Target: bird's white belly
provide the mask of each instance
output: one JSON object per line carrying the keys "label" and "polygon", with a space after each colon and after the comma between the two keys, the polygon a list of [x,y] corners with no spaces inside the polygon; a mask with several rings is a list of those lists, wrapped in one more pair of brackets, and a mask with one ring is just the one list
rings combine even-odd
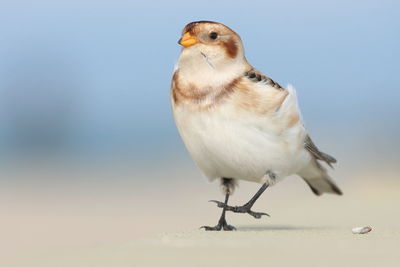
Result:
{"label": "bird's white belly", "polygon": [[309,161],[309,157],[303,148],[302,140],[300,136],[302,133],[297,131],[277,134],[273,128],[259,127],[245,118],[238,118],[227,116],[222,112],[215,111],[211,113],[205,112],[193,112],[182,109],[175,110],[175,119],[182,138],[187,148],[193,159],[206,176],[211,180],[223,177],[258,182],[265,182],[266,173],[271,172],[275,174],[278,180],[294,173],[300,169],[305,163]]}

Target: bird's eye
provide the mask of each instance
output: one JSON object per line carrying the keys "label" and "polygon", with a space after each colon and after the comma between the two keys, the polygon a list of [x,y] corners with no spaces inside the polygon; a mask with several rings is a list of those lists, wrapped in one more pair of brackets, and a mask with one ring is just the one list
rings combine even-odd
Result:
{"label": "bird's eye", "polygon": [[211,32],[209,35],[210,38],[214,40],[217,39],[218,35],[216,32]]}

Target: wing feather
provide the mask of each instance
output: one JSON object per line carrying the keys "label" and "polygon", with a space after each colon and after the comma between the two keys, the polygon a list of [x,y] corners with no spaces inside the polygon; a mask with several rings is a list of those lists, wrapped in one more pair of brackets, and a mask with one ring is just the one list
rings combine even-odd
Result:
{"label": "wing feather", "polygon": [[309,135],[307,135],[305,141],[305,148],[318,160],[324,161],[332,168],[333,168],[332,164],[337,162],[335,158],[323,152],[321,152],[313,142]]}

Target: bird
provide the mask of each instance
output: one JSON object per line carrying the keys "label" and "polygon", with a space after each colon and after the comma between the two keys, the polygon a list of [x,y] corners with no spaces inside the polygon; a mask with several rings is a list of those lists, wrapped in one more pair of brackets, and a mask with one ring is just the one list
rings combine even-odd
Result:
{"label": "bird", "polygon": [[[312,140],[305,128],[298,104],[295,88],[290,84],[285,88],[275,81],[252,66],[246,59],[243,44],[239,35],[229,27],[221,23],[210,21],[195,21],[186,25],[178,42],[182,48],[172,76],[170,95],[174,120],[181,138],[193,160],[209,181],[219,180],[225,201],[210,200],[223,210],[216,226],[202,226],[206,231],[235,230],[237,229],[226,222],[226,212],[246,213],[258,219],[269,214],[262,212],[255,212],[251,208],[265,190],[291,175],[299,175],[317,196],[326,193],[341,195],[342,192],[329,175],[327,169],[320,163],[324,163],[331,167],[336,162],[335,158],[319,150]],[[239,180],[258,183],[262,186],[251,199],[242,206],[228,206],[229,197],[233,194]]]}

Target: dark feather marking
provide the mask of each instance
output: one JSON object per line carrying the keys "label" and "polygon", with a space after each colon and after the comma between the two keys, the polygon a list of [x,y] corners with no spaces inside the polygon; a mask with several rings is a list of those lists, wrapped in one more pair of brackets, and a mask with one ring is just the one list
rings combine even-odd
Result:
{"label": "dark feather marking", "polygon": [[194,30],[196,26],[196,25],[204,23],[217,24],[218,24],[217,22],[209,21],[194,21],[196,22],[192,22],[186,25],[183,30],[182,33],[183,34],[187,32],[192,33],[190,34],[194,34]]}
{"label": "dark feather marking", "polygon": [[230,39],[225,42],[220,43],[223,45],[226,50],[227,55],[231,58],[235,58],[237,56],[238,52],[238,47],[234,39]]}
{"label": "dark feather marking", "polygon": [[315,195],[320,196],[321,194],[318,190],[311,185],[306,179],[303,179],[308,185],[312,191]]}
{"label": "dark feather marking", "polygon": [[316,146],[311,139],[309,135],[308,134],[305,140],[305,148],[318,160],[324,161],[332,168],[333,168],[332,163],[336,163],[337,162],[336,159],[329,155],[325,153],[320,151]]}
{"label": "dark feather marking", "polygon": [[237,184],[236,180],[231,178],[221,178],[221,185],[225,194],[227,194],[231,195],[233,192]]}
{"label": "dark feather marking", "polygon": [[[325,179],[325,182],[327,182],[331,188],[336,194],[341,195],[343,194],[341,190],[333,183],[328,179]],[[325,171],[326,171],[316,159],[315,158],[315,162],[317,166],[317,167]],[[333,157],[330,158],[334,159]],[[330,157],[329,154],[328,156]],[[331,164],[330,166],[332,167]],[[336,163],[336,160],[335,161]]]}
{"label": "dark feather marking", "polygon": [[[181,87],[179,83],[179,73],[180,72],[176,71],[173,76],[171,90],[172,98],[175,104],[177,105],[183,102],[187,101],[191,101],[195,103],[200,103],[204,100],[213,92],[213,88],[202,88],[207,90],[202,91],[197,88],[192,84],[190,84],[185,88]],[[222,87],[220,91],[214,96],[211,104],[207,105],[207,107],[211,107],[219,103],[228,97],[232,93],[233,93],[240,79],[238,78],[229,83]]]}
{"label": "dark feather marking", "polygon": [[285,90],[279,84],[267,76],[253,69],[245,73],[245,76],[249,79],[254,82],[262,82],[266,84],[270,85],[275,88],[281,90]]}
{"label": "dark feather marking", "polygon": [[[339,195],[341,195],[343,194],[341,190],[332,182],[328,179],[324,179],[324,183],[325,182],[329,185],[333,192],[334,192]],[[308,180],[303,178],[303,179],[309,186],[315,195],[319,196],[323,193],[320,192],[315,188],[313,186]],[[326,173],[326,171],[317,160],[318,159],[314,158],[315,163],[317,167],[317,168],[321,169],[322,172]]]}

